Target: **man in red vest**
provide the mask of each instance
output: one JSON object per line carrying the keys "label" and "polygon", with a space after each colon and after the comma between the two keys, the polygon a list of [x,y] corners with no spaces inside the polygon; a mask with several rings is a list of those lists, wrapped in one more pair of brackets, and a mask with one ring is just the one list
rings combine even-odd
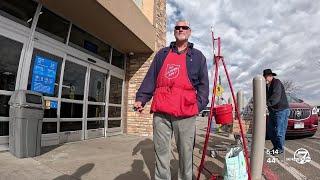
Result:
{"label": "man in red vest", "polygon": [[167,180],[171,179],[170,166],[170,147],[172,134],[174,134],[179,156],[179,169],[178,178],[184,180],[192,180],[193,172],[193,152],[195,139],[196,121],[196,117],[202,109],[204,109],[208,103],[209,89],[208,73],[206,60],[202,52],[194,48],[192,43],[188,42],[191,32],[188,21],[177,21],[174,31],[174,35],[177,41],[171,43],[169,47],[162,48],[156,55],[136,95],[136,100],[134,107],[137,111],[141,112],[146,103],[153,97],[151,110],[154,114],[153,121],[154,130],[153,131],[153,140],[154,144],[156,161],[155,174],[155,179]]}

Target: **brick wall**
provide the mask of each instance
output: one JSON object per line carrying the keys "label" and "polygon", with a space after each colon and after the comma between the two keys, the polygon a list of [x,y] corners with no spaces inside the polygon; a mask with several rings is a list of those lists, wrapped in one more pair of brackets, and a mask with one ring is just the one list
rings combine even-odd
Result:
{"label": "brick wall", "polygon": [[144,136],[148,136],[152,135],[153,130],[152,123],[152,115],[148,112],[150,112],[150,107],[151,101],[146,104],[144,112],[141,114],[133,112],[132,108],[135,101],[135,95],[150,66],[156,52],[160,49],[166,45],[166,0],[154,0],[155,5],[154,8],[155,9],[154,16],[154,25],[153,25],[156,30],[156,35],[155,52],[152,54],[136,54],[128,58],[126,62],[125,94],[124,96],[125,102],[124,112],[123,127],[124,133],[139,135]]}

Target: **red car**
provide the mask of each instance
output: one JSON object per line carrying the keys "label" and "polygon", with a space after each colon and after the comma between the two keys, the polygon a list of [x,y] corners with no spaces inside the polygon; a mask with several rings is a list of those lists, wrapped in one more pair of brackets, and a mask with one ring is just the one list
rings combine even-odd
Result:
{"label": "red car", "polygon": [[[308,136],[312,136],[316,133],[318,126],[318,120],[317,107],[314,107],[306,103],[302,100],[297,98],[292,95],[288,94],[287,97],[289,103],[290,111],[290,115],[288,121],[288,125],[286,135],[286,137]],[[249,121],[253,119],[253,100],[252,97],[248,104],[244,109],[243,114],[243,119]]]}

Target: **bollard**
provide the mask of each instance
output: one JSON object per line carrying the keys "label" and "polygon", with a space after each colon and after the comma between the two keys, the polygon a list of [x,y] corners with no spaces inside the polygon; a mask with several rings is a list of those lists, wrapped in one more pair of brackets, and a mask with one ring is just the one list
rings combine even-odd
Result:
{"label": "bollard", "polygon": [[[244,106],[243,105],[243,91],[241,90],[240,89],[237,93],[237,103],[236,101],[239,110],[240,116],[241,120],[242,118],[242,114]],[[250,148],[248,148],[249,153],[250,152]],[[245,130],[246,132],[246,128],[244,128]],[[250,147],[249,143],[248,146]]]}
{"label": "bollard", "polygon": [[260,180],[262,175],[262,169],[264,157],[265,136],[266,130],[266,85],[264,77],[260,75],[257,75],[253,80],[253,138],[251,150],[251,166],[252,180]]}
{"label": "bollard", "polygon": [[243,91],[241,90],[240,89],[237,93],[237,103],[240,113],[241,115],[244,107],[244,106]]}
{"label": "bollard", "polygon": [[233,104],[233,102],[232,97],[229,97],[228,100],[228,104]]}

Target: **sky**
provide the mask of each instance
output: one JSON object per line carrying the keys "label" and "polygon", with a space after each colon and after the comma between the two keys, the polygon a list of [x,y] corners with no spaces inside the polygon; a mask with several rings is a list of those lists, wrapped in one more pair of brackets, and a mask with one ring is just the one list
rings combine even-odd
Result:
{"label": "sky", "polygon": [[[167,0],[167,44],[174,40],[173,32],[175,21],[184,19],[189,21],[192,31],[191,37],[189,41],[194,43],[194,47],[202,51],[206,57],[209,71],[209,81],[213,82],[212,54],[211,27],[213,26],[215,36],[220,36],[222,41],[222,54],[227,65],[227,68],[236,91],[243,90],[246,98],[252,97],[252,81],[255,76],[262,74],[263,69],[271,68],[274,72],[278,74],[277,78],[283,81],[293,81],[296,86],[300,87],[297,95],[306,102],[313,105],[320,105],[320,1],[310,0],[271,0],[267,1],[247,0],[236,1],[226,0],[199,0],[195,1],[179,0]],[[226,91],[226,96],[228,96],[228,86],[222,66],[219,71],[222,78],[222,84]]]}

